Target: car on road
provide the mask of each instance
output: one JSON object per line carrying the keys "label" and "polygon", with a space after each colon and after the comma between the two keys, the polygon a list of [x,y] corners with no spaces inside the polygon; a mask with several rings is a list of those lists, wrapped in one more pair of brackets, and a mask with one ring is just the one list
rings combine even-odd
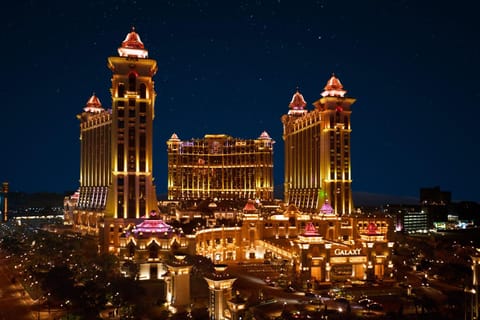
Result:
{"label": "car on road", "polygon": [[377,302],[372,302],[368,304],[367,303],[366,308],[367,310],[376,311],[383,311],[383,305]]}
{"label": "car on road", "polygon": [[289,286],[285,288],[284,291],[287,292],[292,293],[296,291],[292,286]]}
{"label": "car on road", "polygon": [[374,301],[366,297],[364,297],[357,300],[357,302],[358,304],[365,307],[370,304],[374,302]]}
{"label": "car on road", "polygon": [[308,292],[305,292],[305,297],[316,297],[316,294],[310,291],[306,291]]}
{"label": "car on road", "polygon": [[341,297],[338,297],[334,298],[334,301],[339,303],[348,304],[351,302],[346,298],[344,297],[339,296]]}

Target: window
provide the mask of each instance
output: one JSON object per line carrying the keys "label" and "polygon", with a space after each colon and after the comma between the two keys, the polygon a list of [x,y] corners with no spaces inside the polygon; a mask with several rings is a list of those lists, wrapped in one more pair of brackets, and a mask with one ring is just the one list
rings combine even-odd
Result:
{"label": "window", "polygon": [[146,112],[146,103],[144,102],[140,102],[140,112]]}
{"label": "window", "polygon": [[128,255],[129,257],[133,257],[135,254],[135,243],[134,245],[133,241],[130,241],[128,245]]}
{"label": "window", "polygon": [[140,98],[145,99],[146,97],[146,86],[143,82],[140,86]]}
{"label": "window", "polygon": [[121,82],[118,86],[118,97],[119,97],[123,98],[125,93],[125,85],[122,83]]}
{"label": "window", "polygon": [[158,254],[159,248],[158,244],[154,241],[153,240],[149,247],[149,257],[150,259],[154,259],[158,258]]}
{"label": "window", "polygon": [[129,91],[136,91],[136,76],[133,72],[129,74]]}
{"label": "window", "polygon": [[118,144],[117,154],[118,160],[118,171],[123,171],[124,169],[124,145],[122,144]]}

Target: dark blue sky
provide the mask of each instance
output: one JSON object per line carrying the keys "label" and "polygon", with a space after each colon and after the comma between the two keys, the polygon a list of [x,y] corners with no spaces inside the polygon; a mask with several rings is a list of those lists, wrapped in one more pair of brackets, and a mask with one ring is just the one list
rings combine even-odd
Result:
{"label": "dark blue sky", "polygon": [[476,15],[480,6],[476,1],[283,1],[86,1],[10,1],[1,20],[2,61],[0,134],[3,144],[0,160],[0,179],[9,181],[12,190],[30,192],[43,191],[62,192],[78,188],[79,170],[79,129],[76,117],[94,91],[106,108],[111,106],[109,93],[111,73],[106,66],[106,57],[117,54],[117,49],[134,24],[151,57],[157,60],[159,69],[154,81],[157,93],[154,141],[154,174],[159,192],[166,191],[166,141],[174,131],[183,139],[198,138],[207,133],[223,133],[242,138],[257,138],[264,129],[275,139],[275,184],[283,183],[283,151],[281,115],[288,111],[288,104],[297,85],[309,104],[317,100],[332,72],[337,75],[350,95],[357,98],[352,115],[352,170],[354,191],[411,196],[418,196],[419,188],[440,185],[442,189],[452,191],[453,199],[480,201],[479,145],[478,141],[480,53],[478,40],[479,20]]}

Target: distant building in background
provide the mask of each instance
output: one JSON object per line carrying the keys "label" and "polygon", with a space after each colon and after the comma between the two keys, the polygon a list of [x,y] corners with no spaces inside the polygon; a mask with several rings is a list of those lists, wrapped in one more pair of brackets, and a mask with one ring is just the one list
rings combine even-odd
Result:
{"label": "distant building in background", "polygon": [[435,222],[442,221],[447,221],[448,217],[448,206],[451,202],[451,191],[442,191],[439,186],[436,186],[432,188],[420,188],[420,202],[422,206],[423,210],[427,212],[428,217],[428,221],[429,227],[433,226]]}
{"label": "distant building in background", "polygon": [[168,200],[200,200],[207,199],[230,200],[242,200],[255,199],[268,201],[273,200],[273,140],[265,131],[256,139],[241,139],[222,134],[206,134],[203,139],[193,139],[186,141],[181,141],[175,132],[167,142],[168,150]]}
{"label": "distant building in background", "polygon": [[7,222],[8,220],[8,199],[9,183],[7,182],[3,182],[2,187],[2,191],[0,194],[0,207],[1,213],[0,211],[2,222]]}
{"label": "distant building in background", "polygon": [[318,212],[327,199],[337,214],[350,214],[353,210],[351,183],[351,154],[350,141],[351,125],[350,121],[351,107],[356,99],[345,96],[346,92],[338,78],[332,75],[322,93],[322,97],[314,103],[315,109],[311,111],[306,110],[306,102],[298,90],[293,96],[289,106],[289,113],[282,116],[284,145],[285,149],[285,177],[284,183],[285,201],[291,204],[295,204],[299,209],[309,212]]}
{"label": "distant building in background", "polygon": [[420,205],[389,205],[384,206],[383,211],[385,214],[389,214],[392,218],[395,226],[395,231],[398,232],[414,233],[421,232],[427,232],[429,229],[428,221],[428,217],[426,211],[424,211]]}
{"label": "distant building in background", "polygon": [[422,205],[447,205],[451,203],[451,192],[449,191],[442,191],[439,186],[435,186],[437,187],[429,188],[421,188],[420,191],[420,201]]}

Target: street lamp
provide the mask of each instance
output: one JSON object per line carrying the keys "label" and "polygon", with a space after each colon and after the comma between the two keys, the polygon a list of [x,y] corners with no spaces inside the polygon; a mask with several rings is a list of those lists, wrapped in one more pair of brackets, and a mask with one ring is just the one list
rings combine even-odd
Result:
{"label": "street lamp", "polygon": [[471,294],[470,305],[470,318],[468,318],[472,320],[475,319],[474,314],[474,295],[476,294],[476,290],[472,288],[466,288],[468,287],[464,288],[465,298],[464,315],[464,319],[467,320],[467,293],[469,293]]}

